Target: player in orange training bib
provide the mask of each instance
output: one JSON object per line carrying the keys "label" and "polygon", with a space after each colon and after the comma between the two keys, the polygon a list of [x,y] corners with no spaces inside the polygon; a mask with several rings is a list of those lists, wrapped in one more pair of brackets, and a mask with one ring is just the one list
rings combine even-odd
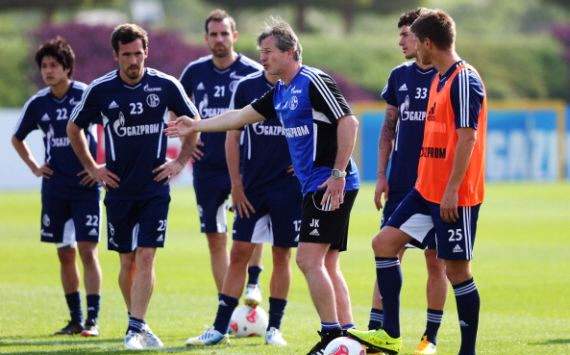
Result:
{"label": "player in orange training bib", "polygon": [[414,239],[421,243],[431,230],[435,229],[437,256],[445,261],[447,277],[454,289],[458,311],[461,336],[460,355],[474,355],[480,306],[479,294],[471,273],[470,262],[472,255],[479,209],[484,197],[484,173],[485,139],[487,120],[487,103],[484,85],[476,70],[460,58],[455,51],[455,24],[452,18],[441,10],[433,10],[421,15],[412,25],[411,29],[418,39],[417,54],[422,63],[434,65],[438,72],[431,84],[426,120],[415,188],[407,195],[392,215],[381,232],[373,241],[378,279],[384,307],[384,320],[383,329],[369,332],[349,330],[349,334],[374,349],[397,353],[401,346],[399,318],[399,295],[402,284],[402,277],[397,253],[407,243]]}

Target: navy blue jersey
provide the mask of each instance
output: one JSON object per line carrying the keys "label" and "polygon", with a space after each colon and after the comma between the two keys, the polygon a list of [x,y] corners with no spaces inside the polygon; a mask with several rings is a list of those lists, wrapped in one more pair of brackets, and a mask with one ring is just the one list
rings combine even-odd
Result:
{"label": "navy blue jersey", "polygon": [[[456,128],[472,128],[477,129],[478,122],[477,121],[485,93],[484,85],[478,73],[468,65],[456,76],[451,86],[451,100],[455,118]],[[449,77],[455,70],[458,65],[464,62],[460,60],[450,67],[444,74],[439,77],[438,88],[438,92],[441,90]]]}
{"label": "navy blue jersey", "polygon": [[[81,199],[97,196],[98,186],[88,187],[79,184],[81,178],[76,175],[84,169],[73,151],[66,133],[67,124],[72,111],[80,101],[83,93],[86,88],[86,84],[74,81],[64,96],[59,99],[53,96],[49,87],[42,89],[25,103],[15,130],[15,137],[20,140],[24,140],[30,132],[39,128],[44,134],[43,140],[45,149],[45,161],[55,173],[51,177],[42,179],[42,193],[63,198]],[[89,145],[89,151],[95,158],[96,150],[96,138],[85,125],[85,132]],[[100,123],[99,119],[90,123]]]}
{"label": "navy blue jersey", "polygon": [[[277,117],[273,115],[260,122],[245,126],[242,135],[242,143],[240,147],[240,170],[245,190],[258,190],[267,184],[292,174],[286,172],[291,164],[287,143],[283,131],[283,127]],[[235,89],[229,109],[241,109],[262,96],[273,87],[267,80],[263,71],[259,71],[249,75],[239,81]]]}
{"label": "navy blue jersey", "polygon": [[429,92],[431,83],[436,73],[436,68],[422,69],[413,61],[404,63],[392,70],[387,83],[381,94],[382,98],[389,104],[398,108],[398,114],[394,147],[390,159],[390,164],[388,176],[388,182],[391,193],[406,193],[412,189],[416,181],[420,151],[423,139],[424,129]]}
{"label": "navy blue jersey", "polygon": [[196,116],[197,112],[178,81],[173,77],[151,68],[147,68],[139,84],[131,86],[122,81],[117,70],[113,71],[93,81],[86,90],[79,105],[74,109],[71,119],[80,127],[85,127],[92,123],[102,119],[104,125],[106,165],[108,169],[120,177],[119,188],[108,190],[107,198],[126,199],[144,199],[160,194],[168,194],[170,187],[162,182],[155,182],[152,170],[165,162],[167,142],[163,130],[168,116],[167,111],[171,111],[178,115]]}
{"label": "navy blue jersey", "polygon": [[[237,60],[227,68],[223,70],[216,68],[213,62],[211,54],[192,62],[183,70],[180,80],[186,92],[195,104],[202,119],[207,119],[221,114],[228,110],[231,98],[238,81],[245,76],[262,69],[260,64],[242,55],[238,55]],[[202,132],[200,136],[204,145],[202,149],[204,156],[194,164],[194,172],[203,177],[210,175],[228,174],[225,156],[225,132]]]}
{"label": "navy blue jersey", "polygon": [[[325,73],[317,69],[303,65],[288,85],[280,81],[261,98],[252,104],[253,108],[263,116],[268,117],[277,114],[283,126],[295,172],[301,184],[303,194],[316,191],[320,185],[330,177],[337,153],[337,120],[348,115],[352,114],[349,106],[332,78]],[[349,191],[358,189],[359,185],[358,171],[351,157],[345,172],[347,172],[345,190]]]}

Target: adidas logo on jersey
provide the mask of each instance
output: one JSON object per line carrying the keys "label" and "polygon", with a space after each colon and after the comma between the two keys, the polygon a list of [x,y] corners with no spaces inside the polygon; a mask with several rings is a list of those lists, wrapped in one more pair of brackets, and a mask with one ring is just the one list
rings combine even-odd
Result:
{"label": "adidas logo on jersey", "polygon": [[407,85],[404,83],[403,86],[402,84],[398,90],[399,91],[408,91]]}
{"label": "adidas logo on jersey", "polygon": [[155,240],[158,242],[163,242],[164,240],[164,234],[162,234]]}
{"label": "adidas logo on jersey", "polygon": [[50,118],[48,114],[46,113],[41,117],[41,121],[50,121]]}
{"label": "adidas logo on jersey", "polygon": [[452,252],[455,253],[462,253],[463,251],[463,249],[458,245],[457,245],[453,248]]}
{"label": "adidas logo on jersey", "polygon": [[196,90],[205,90],[205,87],[203,83],[201,82],[200,82],[197,87]]}
{"label": "adidas logo on jersey", "polygon": [[98,236],[98,232],[97,229],[94,228],[90,230],[88,234],[88,236]]}
{"label": "adidas logo on jersey", "polygon": [[313,229],[309,234],[311,236],[320,236],[320,234],[317,228]]}
{"label": "adidas logo on jersey", "polygon": [[119,107],[117,103],[114,101],[113,101],[109,104],[108,109],[114,109]]}

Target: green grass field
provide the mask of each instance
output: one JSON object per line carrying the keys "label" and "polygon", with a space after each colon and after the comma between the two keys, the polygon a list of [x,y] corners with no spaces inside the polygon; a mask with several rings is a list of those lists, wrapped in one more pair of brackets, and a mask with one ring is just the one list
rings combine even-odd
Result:
{"label": "green grass field", "polygon": [[[570,354],[570,184],[503,184],[488,186],[488,198],[481,211],[475,247],[474,273],[482,298],[478,347],[478,354]],[[94,340],[77,337],[53,337],[48,335],[64,324],[68,317],[60,285],[55,247],[39,243],[39,194],[34,192],[18,193],[3,192],[0,196],[0,224],[2,232],[0,254],[0,353],[44,354],[57,353],[123,353],[122,338],[126,325],[126,313],[116,281],[118,256],[101,248],[103,272],[102,309],[100,319],[102,336]],[[294,277],[283,328],[289,347],[280,350],[264,346],[261,338],[235,339],[229,347],[188,350],[184,347],[185,338],[198,334],[212,322],[217,305],[216,292],[209,268],[209,261],[204,238],[199,233],[192,189],[173,190],[166,248],[157,254],[157,283],[146,320],[165,343],[167,352],[185,352],[196,354],[304,354],[316,341],[319,322],[310,300],[305,282],[297,267],[293,264]],[[349,251],[342,256],[342,264],[351,292],[354,315],[360,328],[367,325],[374,268],[370,239],[377,231],[379,216],[372,204],[373,186],[365,186],[358,197],[352,215]],[[425,270],[422,252],[408,251],[403,265],[404,279],[402,298],[403,354],[411,354],[425,326]],[[440,354],[457,354],[459,334],[454,298],[450,290],[440,333],[438,349]],[[266,296],[271,265],[267,251],[261,280]]]}

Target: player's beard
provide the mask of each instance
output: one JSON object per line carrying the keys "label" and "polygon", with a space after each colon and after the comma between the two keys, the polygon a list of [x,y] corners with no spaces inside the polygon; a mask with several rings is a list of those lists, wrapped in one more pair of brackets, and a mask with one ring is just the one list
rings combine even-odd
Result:
{"label": "player's beard", "polygon": [[228,47],[222,44],[217,44],[210,48],[211,51],[213,56],[217,58],[223,58],[228,57],[231,53],[231,48]]}
{"label": "player's beard", "polygon": [[130,65],[126,71],[126,73],[127,77],[132,80],[135,80],[141,77],[141,73],[140,66],[138,66],[132,65],[131,67]]}

